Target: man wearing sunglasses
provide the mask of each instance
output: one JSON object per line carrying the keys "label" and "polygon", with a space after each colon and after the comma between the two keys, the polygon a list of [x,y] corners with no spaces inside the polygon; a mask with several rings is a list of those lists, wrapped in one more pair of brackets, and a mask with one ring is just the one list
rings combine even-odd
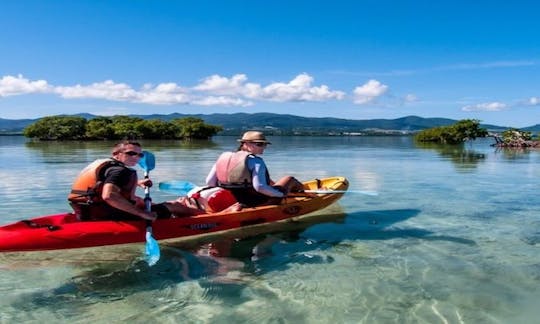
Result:
{"label": "man wearing sunglasses", "polygon": [[236,152],[226,152],[222,153],[212,168],[206,179],[207,186],[218,186],[230,190],[240,203],[250,207],[266,204],[280,203],[279,201],[293,191],[298,191],[303,189],[303,184],[291,176],[286,176],[275,182],[271,179],[265,163],[259,155],[262,155],[266,147],[271,144],[262,132],[256,131],[248,131],[243,134],[242,138],[238,140],[240,144]]}
{"label": "man wearing sunglasses", "polygon": [[189,216],[202,213],[202,211],[174,202],[166,202],[152,205],[152,212],[146,211],[144,207],[144,200],[135,194],[137,186],[151,186],[152,182],[148,179],[138,180],[137,173],[133,168],[143,155],[141,145],[134,141],[122,141],[114,146],[111,158],[96,160],[81,171],[74,183],[68,198],[73,209],[80,220],[94,220],[111,219],[118,220],[141,219],[153,221],[157,218],[168,218],[172,216]]}

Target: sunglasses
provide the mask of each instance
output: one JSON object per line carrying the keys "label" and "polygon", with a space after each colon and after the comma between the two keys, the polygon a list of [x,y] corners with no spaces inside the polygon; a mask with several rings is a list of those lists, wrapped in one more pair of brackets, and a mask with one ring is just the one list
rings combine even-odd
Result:
{"label": "sunglasses", "polygon": [[144,156],[144,153],[141,153],[132,151],[128,151],[126,152],[122,152],[125,154],[131,156],[137,156],[141,158]]}
{"label": "sunglasses", "polygon": [[261,142],[254,142],[253,144],[258,147],[266,147],[267,145],[267,143]]}

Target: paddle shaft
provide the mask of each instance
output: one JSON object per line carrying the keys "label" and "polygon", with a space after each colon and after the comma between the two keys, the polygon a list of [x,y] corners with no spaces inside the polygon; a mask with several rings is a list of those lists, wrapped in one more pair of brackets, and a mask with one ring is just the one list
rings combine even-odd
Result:
{"label": "paddle shaft", "polygon": [[[144,200],[145,206],[146,211],[151,211],[151,203],[152,201],[150,195],[150,187],[146,185],[144,190],[145,194]],[[149,178],[148,174],[149,173],[145,171],[144,178],[147,179]]]}
{"label": "paddle shaft", "polygon": [[[160,258],[160,249],[158,244],[153,235],[152,225],[152,221],[146,220],[146,244],[145,248],[146,252],[146,260],[149,266],[153,266]],[[144,178],[149,180],[149,172],[155,168],[155,156],[151,152],[143,151],[143,157],[139,160],[139,164],[144,171]],[[152,203],[150,195],[150,189],[148,185],[145,185],[145,195],[144,199],[145,209],[147,212],[151,212],[151,207]]]}
{"label": "paddle shaft", "polygon": [[[144,200],[145,208],[146,211],[151,212],[151,210],[152,200],[150,196],[150,187],[146,185],[144,190],[145,194]],[[147,227],[147,231],[152,232],[152,221],[148,220],[146,222]],[[147,179],[149,178],[148,171],[145,171],[144,174],[144,178]]]}

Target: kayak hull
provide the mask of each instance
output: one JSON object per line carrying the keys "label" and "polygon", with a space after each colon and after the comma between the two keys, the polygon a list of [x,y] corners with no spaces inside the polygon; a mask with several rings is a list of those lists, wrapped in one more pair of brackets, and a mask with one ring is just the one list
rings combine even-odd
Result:
{"label": "kayak hull", "polygon": [[[66,213],[39,217],[10,224],[0,227],[0,252],[17,252],[81,248],[145,242],[146,225],[144,221],[78,221],[73,213]],[[158,220],[153,223],[153,236],[158,240],[191,239],[212,234],[217,237],[221,233],[225,233],[244,228],[258,227],[273,223],[306,215],[329,206],[342,197],[343,193],[328,193],[318,194],[310,196],[306,194],[286,198],[278,205],[261,206],[252,208],[245,208],[238,212],[205,214],[190,217],[163,219]],[[320,188],[343,191],[348,189],[348,180],[342,177],[333,177],[323,179],[304,182],[305,189],[316,190]]]}

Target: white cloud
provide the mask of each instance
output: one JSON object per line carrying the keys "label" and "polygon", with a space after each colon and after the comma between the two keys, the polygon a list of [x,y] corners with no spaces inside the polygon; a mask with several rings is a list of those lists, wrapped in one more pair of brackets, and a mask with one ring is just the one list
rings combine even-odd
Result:
{"label": "white cloud", "polygon": [[72,99],[77,98],[84,98],[101,99],[117,101],[130,101],[137,97],[137,92],[128,85],[123,83],[116,83],[111,80],[106,80],[106,81],[85,86],[80,85],[70,86],[61,86],[55,87],[55,92],[64,98]]}
{"label": "white cloud", "polygon": [[344,92],[338,91],[331,91],[328,86],[324,85],[317,87],[312,86],[313,78],[307,74],[303,73],[298,75],[292,80],[287,83],[280,82],[272,83],[266,86],[254,83],[246,83],[247,79],[246,75],[242,74],[234,75],[231,79],[217,75],[213,75],[203,80],[203,82],[193,88],[194,90],[208,92],[219,95],[233,96],[237,96],[255,100],[263,100],[283,102],[290,101],[319,101],[336,99],[341,100],[345,96]]}
{"label": "white cloud", "polygon": [[188,89],[177,85],[176,83],[162,83],[154,87],[153,86],[146,84],[140,92],[137,92],[137,95],[133,102],[160,105],[183,104],[190,104],[191,96]]}
{"label": "white cloud", "polygon": [[336,99],[339,100],[344,99],[345,93],[341,91],[332,91],[325,85],[317,87],[312,87],[313,78],[307,74],[303,73],[296,76],[294,79],[287,83],[273,83],[261,89],[252,88],[252,99],[264,99],[272,101],[284,102],[289,101],[319,101]]}
{"label": "white cloud", "polygon": [[173,83],[163,83],[154,87],[146,83],[139,92],[133,89],[128,85],[123,83],[116,83],[112,80],[108,80],[100,83],[94,83],[88,86],[83,86],[79,85],[67,87],[56,87],[54,91],[64,98],[72,99],[75,98],[87,98],[108,100],[115,101],[125,101],[137,103],[158,104],[166,104],[189,103],[189,97],[187,94],[187,90]]}
{"label": "white cloud", "polygon": [[[246,83],[248,77],[244,74],[237,74],[229,78],[217,75],[213,75],[202,80],[202,83],[192,88],[192,90],[206,93],[210,96],[209,100],[202,100],[204,102],[210,102],[214,100],[213,96],[242,97],[253,99],[258,99],[261,89],[260,85],[253,83]],[[202,101],[197,99],[197,102]]]}
{"label": "white cloud", "polygon": [[416,95],[412,94],[408,94],[404,97],[404,101],[407,103],[416,102],[418,99]]}
{"label": "white cloud", "polygon": [[162,105],[185,104],[189,104],[192,98],[188,94],[180,93],[165,93],[157,91],[150,91],[148,92],[142,92],[137,94],[137,99],[131,101],[137,103],[144,103],[154,105]]}
{"label": "white cloud", "polygon": [[462,111],[470,111],[468,112],[475,111],[500,111],[505,109],[508,107],[507,104],[502,103],[498,102],[492,102],[490,103],[482,103],[474,105],[470,105],[462,107]]}
{"label": "white cloud", "polygon": [[345,92],[332,90],[326,85],[316,86],[312,85],[314,78],[303,72],[288,82],[274,82],[265,86],[255,83],[248,83],[246,74],[237,74],[229,78],[217,75],[213,75],[203,79],[201,83],[194,87],[190,88],[180,86],[175,83],[162,83],[155,86],[151,84],[145,84],[138,90],[125,83],[117,83],[111,80],[84,85],[79,84],[71,86],[51,86],[45,80],[31,81],[22,77],[5,76],[0,81],[0,97],[7,96],[21,95],[39,92],[56,94],[65,99],[95,99],[156,105],[189,104],[206,106],[217,105],[240,106],[251,106],[256,101],[274,101],[278,102],[297,101],[313,101],[340,100],[345,97]]}
{"label": "white cloud", "polygon": [[217,75],[213,75],[204,79],[202,83],[194,87],[193,89],[199,91],[205,91],[214,93],[219,94],[226,94],[224,95],[237,94],[242,93],[242,89],[245,85],[244,84],[247,80],[247,76],[244,74],[235,74],[232,78],[228,78]]}
{"label": "white cloud", "polygon": [[363,85],[355,88],[353,94],[354,92],[354,103],[359,104],[365,104],[373,101],[387,92],[388,86],[380,83],[379,81],[372,79]]}
{"label": "white cloud", "polygon": [[12,96],[25,94],[38,93],[46,93],[51,91],[51,88],[45,80],[30,81],[19,74],[17,77],[12,76],[8,75],[1,78],[0,81],[0,97]]}
{"label": "white cloud", "polygon": [[535,105],[540,105],[540,98],[536,97],[532,97],[528,100],[528,104],[530,105],[537,106]]}

